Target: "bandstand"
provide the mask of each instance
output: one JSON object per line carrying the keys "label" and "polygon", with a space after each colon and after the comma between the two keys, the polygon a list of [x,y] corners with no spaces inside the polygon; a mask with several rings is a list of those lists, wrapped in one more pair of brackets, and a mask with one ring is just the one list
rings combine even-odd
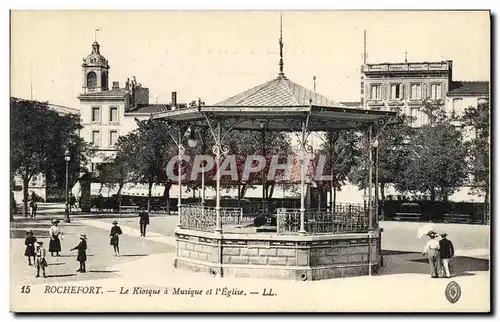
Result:
{"label": "bandstand", "polygon": [[[275,212],[277,226],[275,232],[257,232],[257,228],[241,226],[242,209],[220,207],[220,176],[216,176],[216,207],[207,207],[204,203],[181,205],[181,198],[179,194],[179,221],[175,230],[176,246],[174,267],[219,276],[276,278],[298,280],[313,280],[375,274],[382,265],[381,248],[382,232],[373,213],[372,172],[370,167],[370,183],[368,207],[339,207],[320,210],[305,208],[305,171],[302,165],[300,169],[300,209],[278,208]],[[398,122],[396,112],[352,109],[330,100],[289,80],[283,73],[283,61],[281,56],[278,76],[270,81],[255,87],[212,106],[201,105],[162,112],[152,115],[156,119],[163,119],[178,127],[178,137],[172,137],[178,146],[179,158],[184,154],[183,135],[188,127],[208,127],[215,143],[213,149],[216,167],[220,167],[220,158],[230,150],[224,142],[232,130],[247,131],[275,131],[296,133],[299,141],[297,152],[301,165],[304,161],[304,155],[309,152],[308,137],[311,132],[327,132],[357,129],[366,135],[368,144],[366,159],[372,164],[372,147],[379,133],[388,125]],[[279,46],[282,54],[282,41]]]}

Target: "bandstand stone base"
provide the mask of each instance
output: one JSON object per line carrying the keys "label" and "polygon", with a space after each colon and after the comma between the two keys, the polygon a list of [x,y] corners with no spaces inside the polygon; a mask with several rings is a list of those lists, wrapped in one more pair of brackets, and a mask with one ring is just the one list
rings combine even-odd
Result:
{"label": "bandstand stone base", "polygon": [[373,275],[377,273],[382,264],[381,249],[381,228],[364,233],[329,234],[315,235],[281,235],[270,233],[242,234],[234,233],[212,233],[183,229],[176,229],[176,254],[174,262],[175,267],[222,277],[240,277],[286,279],[305,281],[355,276],[369,275],[369,265]]}

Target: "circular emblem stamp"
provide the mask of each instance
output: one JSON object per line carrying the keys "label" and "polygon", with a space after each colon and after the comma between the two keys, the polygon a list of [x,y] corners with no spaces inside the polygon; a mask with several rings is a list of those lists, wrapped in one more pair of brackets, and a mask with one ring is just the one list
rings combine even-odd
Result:
{"label": "circular emblem stamp", "polygon": [[460,299],[461,295],[461,289],[457,282],[453,281],[451,281],[446,287],[445,291],[445,295],[449,302],[453,304],[454,303],[455,303]]}

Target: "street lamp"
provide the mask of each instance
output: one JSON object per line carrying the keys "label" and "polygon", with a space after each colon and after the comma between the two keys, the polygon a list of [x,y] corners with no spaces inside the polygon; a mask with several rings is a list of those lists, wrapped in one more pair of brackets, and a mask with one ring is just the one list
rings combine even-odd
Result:
{"label": "street lamp", "polygon": [[68,149],[66,149],[64,154],[64,158],[66,166],[66,176],[65,195],[66,206],[65,209],[65,222],[68,223],[70,222],[69,212],[68,195],[68,190],[69,182],[68,184],[69,176],[69,161],[71,160],[70,155],[70,153]]}

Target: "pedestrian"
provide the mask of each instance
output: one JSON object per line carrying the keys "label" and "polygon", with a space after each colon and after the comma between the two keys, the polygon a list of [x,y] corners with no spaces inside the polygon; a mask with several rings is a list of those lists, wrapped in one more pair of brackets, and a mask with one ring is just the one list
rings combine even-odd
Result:
{"label": "pedestrian", "polygon": [[438,278],[438,274],[440,269],[440,264],[439,251],[440,247],[439,242],[435,239],[437,236],[436,232],[431,231],[427,234],[430,239],[426,244],[424,250],[423,255],[428,257],[429,262],[430,266],[430,270],[431,278]]}
{"label": "pedestrian", "polygon": [[149,219],[149,215],[147,211],[143,210],[142,209],[139,213],[140,221],[139,220],[141,237],[145,237],[147,225],[151,224],[150,223]]}
{"label": "pedestrian", "polygon": [[452,242],[445,237],[447,237],[447,233],[442,233],[441,236],[442,238],[439,242],[439,250],[441,263],[444,271],[444,275],[447,279],[451,277],[449,267],[449,263],[450,259],[454,256],[454,247]]}
{"label": "pedestrian", "polygon": [[111,239],[110,237],[110,245],[112,245],[115,253],[114,256],[119,256],[119,235],[123,234],[121,229],[118,225],[118,223],[116,220],[112,222],[113,225],[110,232]]}
{"label": "pedestrian", "polygon": [[38,199],[36,194],[33,190],[30,197],[30,204],[29,204],[31,211],[31,217],[34,218],[36,217],[37,205],[37,199]]}
{"label": "pedestrian", "polygon": [[[28,262],[29,266],[35,265],[36,261],[35,254],[36,249],[35,248],[35,244],[37,240],[33,235],[33,233],[31,229],[26,232],[27,238],[26,236],[25,243],[26,247],[24,255],[28,257]],[[33,265],[31,262],[31,257],[33,257]]]}
{"label": "pedestrian", "polygon": [[40,269],[42,269],[43,273],[43,277],[46,278],[46,271],[45,269],[48,265],[46,259],[46,251],[44,247],[43,246],[43,241],[38,241],[36,244],[36,252],[35,250],[36,257],[36,261],[35,266],[36,264],[37,273],[36,278],[40,277]]}
{"label": "pedestrian", "polygon": [[85,273],[86,271],[86,263],[85,263],[87,259],[86,253],[87,247],[87,239],[86,234],[81,234],[80,237],[80,242],[78,245],[71,249],[71,251],[76,250],[78,250],[77,259],[77,260],[80,264],[80,268],[76,271],[78,272]]}
{"label": "pedestrian", "polygon": [[74,193],[70,193],[69,198],[69,210],[70,214],[72,212],[72,208],[76,208],[76,199],[74,195],[72,194]]}
{"label": "pedestrian", "polygon": [[56,252],[56,256],[60,256],[59,253],[61,251],[61,247],[60,236],[62,236],[62,234],[60,231],[59,226],[58,228],[59,220],[57,219],[53,219],[52,221],[52,225],[49,230],[50,241],[49,242],[49,252],[51,252],[51,256],[53,257]]}
{"label": "pedestrian", "polygon": [[104,199],[101,193],[99,193],[99,195],[97,199],[97,207],[99,210],[99,212],[102,212],[104,204]]}

